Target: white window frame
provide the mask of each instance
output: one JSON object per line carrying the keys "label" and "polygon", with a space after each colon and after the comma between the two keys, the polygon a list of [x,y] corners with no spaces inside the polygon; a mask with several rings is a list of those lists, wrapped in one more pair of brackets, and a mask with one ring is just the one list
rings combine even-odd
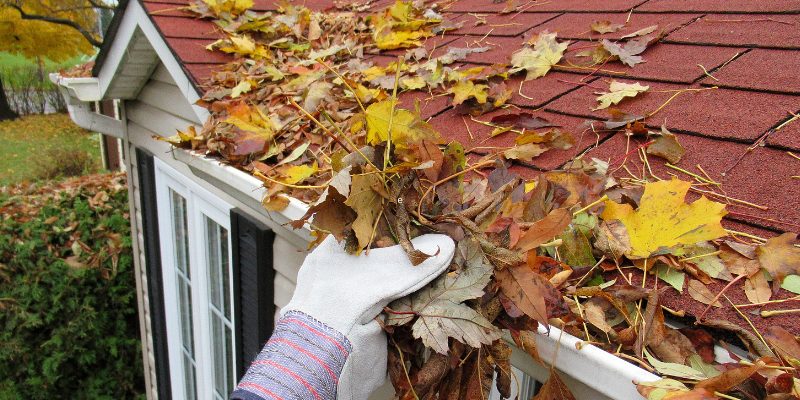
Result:
{"label": "white window frame", "polygon": [[154,158],[162,271],[171,389],[174,398],[185,399],[184,378],[180,322],[177,287],[173,223],[171,212],[170,189],[186,199],[187,228],[189,237],[189,266],[191,274],[191,286],[194,351],[196,370],[196,394],[198,399],[214,399],[214,366],[210,315],[209,274],[207,262],[207,242],[206,217],[228,231],[228,263],[230,280],[228,289],[230,295],[228,299],[231,311],[231,324],[233,369],[237,365],[235,329],[237,323],[234,311],[233,274],[231,248],[230,211],[233,207],[159,159]]}

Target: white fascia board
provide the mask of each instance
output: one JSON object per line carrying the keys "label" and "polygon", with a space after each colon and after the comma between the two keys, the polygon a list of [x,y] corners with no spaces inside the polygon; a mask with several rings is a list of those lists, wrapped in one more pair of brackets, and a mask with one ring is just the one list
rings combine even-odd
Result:
{"label": "white fascia board", "polygon": [[[591,389],[589,395],[580,397],[592,400],[591,391],[597,392],[614,399],[632,399],[641,398],[636,389],[634,382],[658,381],[659,377],[643,369],[592,345],[586,344],[580,339],[551,326],[549,331],[540,325],[539,333],[536,337],[538,351],[543,361],[553,364],[560,372],[585,385]],[[207,157],[201,154],[180,149],[175,149],[175,158],[198,170],[223,182],[240,193],[260,203],[266,191],[260,180],[245,172],[221,163],[218,159]],[[515,366],[539,380],[544,381],[547,376],[547,369],[534,361],[522,350],[516,349],[513,354]],[[273,213],[281,216],[279,220],[286,222],[300,219],[308,209],[308,205],[300,200],[289,198],[289,204],[285,210]],[[301,236],[310,238],[310,231],[307,225],[303,227]]]}
{"label": "white fascia board", "polygon": [[143,33],[155,51],[158,57],[172,77],[183,95],[189,101],[196,116],[198,124],[203,124],[210,115],[206,109],[195,104],[200,97],[186,74],[161,35],[153,24],[150,18],[139,1],[129,1],[116,35],[112,38],[113,44],[109,50],[98,74],[101,92],[105,94],[120,70],[130,43],[133,38],[137,28]]}

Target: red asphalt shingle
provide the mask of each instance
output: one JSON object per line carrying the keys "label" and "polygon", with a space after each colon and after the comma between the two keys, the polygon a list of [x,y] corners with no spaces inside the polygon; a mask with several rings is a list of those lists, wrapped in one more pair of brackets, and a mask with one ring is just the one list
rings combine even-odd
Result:
{"label": "red asphalt shingle", "polygon": [[[631,78],[690,84],[704,77],[705,73],[699,65],[709,71],[722,65],[744,50],[739,48],[702,46],[678,44],[658,43],[645,50],[642,54],[645,61],[630,68],[618,61],[606,63],[597,74],[614,77],[619,76]],[[579,66],[591,62],[585,57],[577,57],[578,52],[568,52],[562,64],[568,65],[572,63]],[[562,69],[569,72],[579,72],[585,74],[585,72],[572,69]]]}
{"label": "red asphalt shingle", "polygon": [[637,11],[658,12],[672,12],[677,13],[688,12],[744,13],[796,13],[800,12],[800,0],[686,0],[650,0],[636,8]]}
{"label": "red asphalt shingle", "polygon": [[712,75],[718,80],[707,78],[703,81],[705,84],[748,89],[779,92],[796,94],[800,94],[800,79],[797,79],[800,68],[800,51],[763,49],[753,49],[725,66]]}
{"label": "red asphalt shingle", "polygon": [[712,45],[786,48],[800,49],[800,15],[777,15],[773,16],[753,15],[708,15],[672,33],[667,37],[667,41],[678,43],[690,43]]}
{"label": "red asphalt shingle", "polygon": [[[562,12],[566,11],[583,12],[623,12],[628,11],[640,4],[644,3],[646,0],[608,0],[598,1],[576,0],[561,0],[557,1],[544,0],[528,2],[522,1],[515,2],[520,11],[529,12]],[[505,1],[495,2],[491,0],[459,0],[449,5],[444,5],[448,11],[467,12],[499,12],[509,7]]]}
{"label": "red asphalt shingle", "polygon": [[[767,144],[790,149],[800,156],[800,119],[797,119],[785,125],[785,126],[771,134],[767,139]],[[800,113],[800,109],[793,113],[796,114]]]}
{"label": "red asphalt shingle", "polygon": [[[513,94],[510,103],[516,105],[525,107],[536,108],[540,107],[557,97],[577,88],[573,81],[580,79],[575,75],[556,71],[552,71],[543,77],[535,80],[524,81],[524,74],[511,77],[506,83],[508,88],[512,90]],[[591,82],[592,78],[586,80]]]}
{"label": "red asphalt shingle", "polygon": [[[625,13],[568,13],[560,16],[537,27],[538,31],[546,29],[551,32],[557,32],[560,38],[575,39],[607,39],[614,40],[648,27],[658,25],[658,32],[663,31],[668,33],[692,21],[701,15],[673,14],[647,14],[635,13],[631,14]],[[603,34],[598,34],[591,29],[592,22],[608,21],[614,24],[624,24],[624,27],[615,32]]]}
{"label": "red asphalt shingle", "polygon": [[507,15],[500,15],[492,13],[470,13],[461,15],[455,14],[449,14],[449,16],[456,16],[453,21],[463,23],[463,26],[459,29],[449,32],[448,35],[459,35],[463,34],[478,35],[517,36],[559,15],[551,13],[522,13]]}
{"label": "red asphalt shingle", "polygon": [[[721,88],[687,92],[676,97],[659,112],[648,120],[648,125],[658,126],[665,122],[669,129],[692,132],[701,135],[752,142],[785,117],[787,110],[800,109],[800,97],[765,93],[751,92]],[[597,105],[595,92],[606,91],[608,78],[604,78],[555,100],[544,107],[548,110],[582,116],[606,119],[608,114],[607,110],[591,110]],[[636,115],[645,115],[656,110],[678,91],[687,86],[653,82],[639,82],[650,86],[650,89],[634,98],[626,98],[616,107]],[[631,83],[637,81],[617,79],[621,81]]]}

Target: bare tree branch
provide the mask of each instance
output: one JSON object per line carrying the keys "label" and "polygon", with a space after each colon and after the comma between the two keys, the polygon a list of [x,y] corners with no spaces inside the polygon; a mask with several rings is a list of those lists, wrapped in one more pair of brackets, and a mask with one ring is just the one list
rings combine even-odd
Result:
{"label": "bare tree branch", "polygon": [[91,44],[96,47],[101,47],[103,42],[99,40],[89,31],[76,22],[68,19],[48,16],[28,14],[22,9],[21,5],[13,3],[8,3],[8,6],[17,10],[20,14],[21,19],[26,20],[35,20],[68,26],[76,30]]}

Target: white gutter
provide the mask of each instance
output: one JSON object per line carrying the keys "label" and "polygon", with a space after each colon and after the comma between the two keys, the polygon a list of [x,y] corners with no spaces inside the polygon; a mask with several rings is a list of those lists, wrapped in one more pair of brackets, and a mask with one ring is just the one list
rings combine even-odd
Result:
{"label": "white gutter", "polygon": [[51,81],[58,86],[59,90],[64,98],[70,117],[78,126],[88,130],[119,138],[124,137],[124,123],[117,119],[99,114],[93,111],[93,102],[103,100],[99,79],[82,77],[72,78],[64,77],[57,73],[51,73],[49,76]]}
{"label": "white gutter", "polygon": [[[553,327],[548,331],[540,325],[539,333],[536,337],[537,348],[542,360],[552,365],[571,381],[576,381],[581,383],[574,393],[578,400],[596,400],[605,396],[611,399],[641,399],[633,382],[643,382],[659,380],[658,376],[592,345],[587,345],[580,339]],[[249,203],[256,202],[260,204],[265,192],[261,181],[247,173],[222,163],[218,160],[201,154],[180,149],[174,149],[174,157],[189,166],[198,177],[205,179],[215,186],[223,185],[237,192],[228,194],[249,197]],[[548,368],[536,362],[522,350],[515,348],[512,354],[512,364],[519,369],[541,382],[545,381],[549,374]],[[288,206],[284,211],[269,214],[278,217],[279,222],[287,222],[298,219],[306,213],[309,205],[291,197]],[[299,235],[310,239],[308,228],[304,228]]]}

